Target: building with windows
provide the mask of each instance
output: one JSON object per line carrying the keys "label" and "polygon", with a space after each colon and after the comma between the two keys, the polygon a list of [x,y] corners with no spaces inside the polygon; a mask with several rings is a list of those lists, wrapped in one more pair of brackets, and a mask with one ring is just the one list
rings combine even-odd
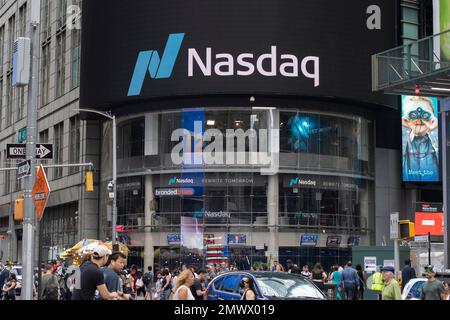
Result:
{"label": "building with windows", "polygon": [[[77,18],[71,19],[70,5],[82,6],[80,0],[42,0],[41,5],[40,64],[40,78],[37,141],[41,143],[53,143],[53,160],[41,160],[44,165],[92,162],[98,166],[100,152],[99,147],[100,133],[98,121],[81,121],[77,111],[79,98],[81,29],[71,27],[78,24]],[[42,233],[41,242],[43,260],[52,260],[63,249],[73,245],[81,237],[97,237],[98,221],[98,193],[84,193],[84,176],[85,168],[78,167],[46,168],[52,192],[42,221],[40,225]],[[0,5],[0,141],[1,148],[0,161],[2,168],[15,167],[20,160],[7,159],[6,143],[18,143],[18,131],[26,127],[28,87],[17,88],[11,87],[12,62],[12,51],[14,40],[18,37],[28,37],[29,27],[27,0],[1,0]],[[25,184],[16,178],[16,170],[2,170],[0,174],[0,210],[1,260],[21,261],[22,241],[22,230],[20,221],[14,221],[14,200],[19,198]]]}
{"label": "building with windows", "polygon": [[[81,1],[43,0],[42,4],[39,129],[39,141],[54,143],[54,159],[48,163],[94,162],[95,170],[95,193],[84,192],[84,168],[52,168],[47,170],[52,191],[42,224],[44,256],[50,257],[83,237],[111,238],[112,204],[107,187],[112,178],[112,123],[73,111],[79,107],[110,111],[117,116],[117,211],[118,239],[130,247],[129,264],[176,267],[181,264],[234,263],[241,269],[249,269],[255,262],[292,259],[299,265],[321,262],[326,267],[349,260],[354,245],[380,245],[389,243],[389,212],[399,211],[404,218],[411,218],[417,201],[442,201],[440,183],[407,184],[402,182],[400,98],[371,93],[370,55],[432,33],[432,1],[349,1],[345,8],[331,1],[292,4],[286,1],[260,3],[231,1],[226,5],[173,2],[160,5],[157,11],[165,14],[155,17],[155,5],[146,1],[130,3],[108,0],[85,1],[82,8],[83,47],[80,43],[81,32],[71,20],[71,4],[81,6]],[[9,87],[11,34],[20,35],[22,1],[10,0],[0,6],[0,39],[4,39],[0,78],[2,96],[0,145],[16,142],[16,131],[26,125],[25,105],[27,90]],[[11,201],[20,194],[21,187],[12,170],[0,173],[0,232],[7,239],[1,242],[5,255],[20,251],[20,225],[12,220]],[[2,152],[2,167],[15,165]],[[186,12],[181,17],[172,12]],[[198,21],[207,21],[207,28]]]}

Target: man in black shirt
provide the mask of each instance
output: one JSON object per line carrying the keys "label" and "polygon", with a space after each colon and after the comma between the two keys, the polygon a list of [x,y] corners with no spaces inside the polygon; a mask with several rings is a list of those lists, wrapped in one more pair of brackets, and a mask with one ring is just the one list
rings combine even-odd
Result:
{"label": "man in black shirt", "polygon": [[300,274],[300,270],[298,266],[295,264],[294,264],[292,260],[288,259],[287,261],[287,265],[288,273],[299,274]]}
{"label": "man in black shirt", "polygon": [[76,272],[75,277],[75,285],[72,297],[72,300],[94,300],[96,290],[98,290],[103,300],[114,300],[118,298],[117,292],[110,293],[105,285],[104,276],[100,268],[106,263],[111,252],[105,245],[99,245],[94,249],[89,261],[82,264]]}
{"label": "man in black shirt", "polygon": [[405,266],[402,271],[402,291],[406,286],[408,282],[412,279],[416,278],[416,273],[414,268],[412,267],[411,266],[411,260],[409,259],[408,258],[405,262]]}
{"label": "man in black shirt", "polygon": [[204,300],[204,295],[206,288],[206,273],[203,269],[198,272],[198,277],[194,279],[194,284],[192,285],[190,289],[193,295],[196,300]]}

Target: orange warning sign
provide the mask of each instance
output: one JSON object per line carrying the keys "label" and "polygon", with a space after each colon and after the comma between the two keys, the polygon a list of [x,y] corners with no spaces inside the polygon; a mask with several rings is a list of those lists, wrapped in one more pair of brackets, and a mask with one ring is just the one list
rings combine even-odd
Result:
{"label": "orange warning sign", "polygon": [[37,216],[39,222],[42,218],[44,211],[49,195],[50,191],[50,187],[48,183],[44,169],[42,165],[39,165],[37,172],[36,179],[32,191],[32,198],[35,204]]}

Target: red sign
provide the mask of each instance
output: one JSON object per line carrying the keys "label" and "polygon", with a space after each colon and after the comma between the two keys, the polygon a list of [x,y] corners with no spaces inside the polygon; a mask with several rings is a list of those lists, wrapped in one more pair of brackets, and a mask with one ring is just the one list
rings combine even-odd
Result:
{"label": "red sign", "polygon": [[442,212],[431,213],[429,212],[415,212],[415,235],[426,235],[430,232],[431,235],[436,236],[444,236],[444,216]]}
{"label": "red sign", "polygon": [[35,204],[37,216],[39,221],[41,220],[43,215],[50,191],[50,189],[43,166],[39,165],[37,172],[36,179],[32,191],[32,198]]}

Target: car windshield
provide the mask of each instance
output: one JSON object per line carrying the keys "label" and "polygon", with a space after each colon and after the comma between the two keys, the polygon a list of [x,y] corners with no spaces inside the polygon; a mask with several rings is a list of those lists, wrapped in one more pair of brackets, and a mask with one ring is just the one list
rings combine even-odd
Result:
{"label": "car windshield", "polygon": [[256,280],[263,295],[268,297],[287,298],[301,298],[324,299],[324,294],[319,291],[312,283],[300,276],[289,275],[280,273],[280,275],[256,275]]}
{"label": "car windshield", "polygon": [[17,275],[21,276],[22,274],[22,268],[14,268],[14,269],[17,273]]}

